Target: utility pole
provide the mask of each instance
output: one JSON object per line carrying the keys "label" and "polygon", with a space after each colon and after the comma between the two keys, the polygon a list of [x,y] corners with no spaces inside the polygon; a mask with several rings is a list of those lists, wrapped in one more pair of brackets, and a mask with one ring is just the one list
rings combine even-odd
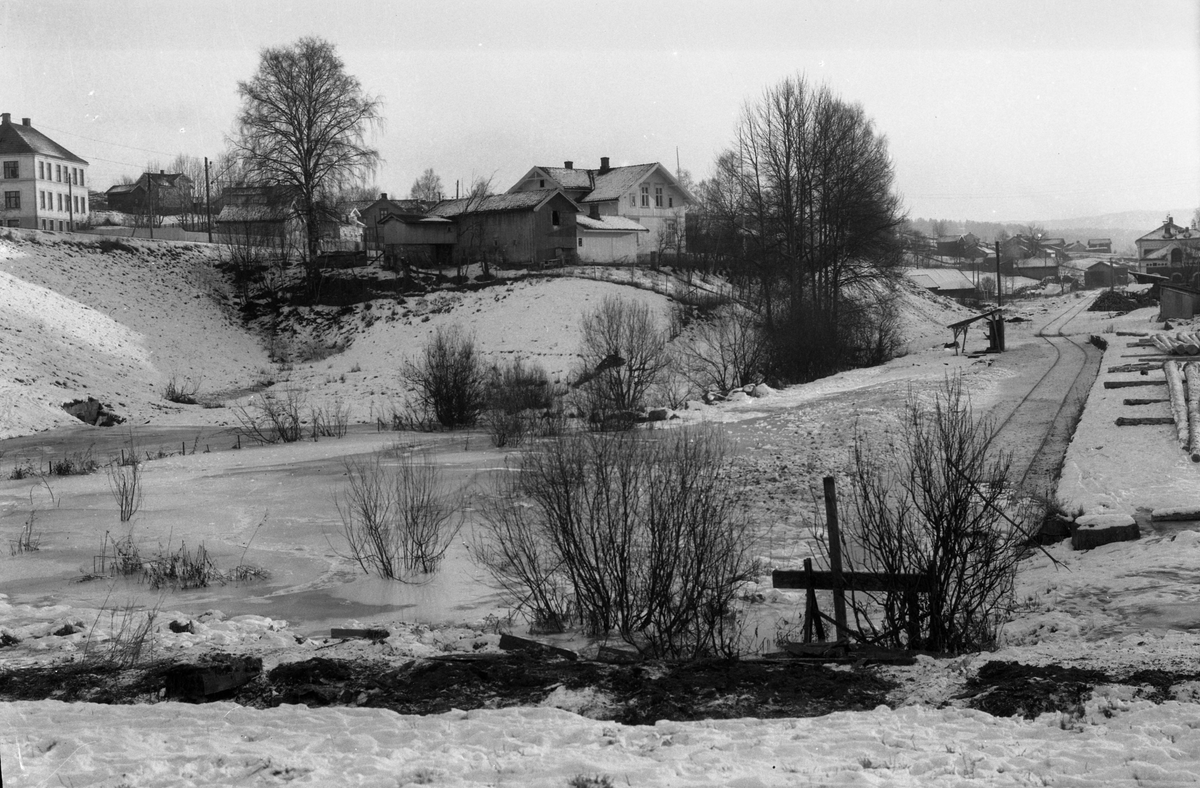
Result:
{"label": "utility pole", "polygon": [[996,266],[997,280],[997,306],[999,309],[1002,305],[1002,288],[1001,265],[1001,245],[999,241],[995,241],[995,248],[997,260]]}
{"label": "utility pole", "polygon": [[148,216],[149,238],[152,239],[154,238],[154,189],[154,182],[151,173],[146,172],[147,182],[147,197],[149,209]]}
{"label": "utility pole", "polygon": [[213,241],[212,236],[212,225],[211,208],[210,189],[209,166],[209,161],[206,156],[204,159],[205,177],[205,188],[206,214],[208,237],[208,241],[211,245]]}

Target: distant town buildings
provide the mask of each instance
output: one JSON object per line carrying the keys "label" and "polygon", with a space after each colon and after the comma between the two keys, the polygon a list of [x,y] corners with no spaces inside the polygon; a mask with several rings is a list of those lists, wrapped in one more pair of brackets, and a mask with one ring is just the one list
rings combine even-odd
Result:
{"label": "distant town buildings", "polygon": [[0,122],[0,189],[3,193],[3,202],[0,206],[0,224],[9,227],[50,230],[73,230],[80,224],[86,223],[89,210],[87,184],[88,162],[71,152],[36,129],[29,118],[23,118],[20,124],[13,124],[10,113],[1,113]]}

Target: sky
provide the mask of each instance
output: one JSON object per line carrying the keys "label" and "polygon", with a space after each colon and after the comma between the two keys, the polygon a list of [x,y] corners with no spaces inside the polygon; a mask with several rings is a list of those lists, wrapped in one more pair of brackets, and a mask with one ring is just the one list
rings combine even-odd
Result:
{"label": "sky", "polygon": [[810,0],[501,2],[455,0],[433,3],[386,0],[349,6],[318,0],[195,0],[185,3],[138,0],[0,0],[0,111],[31,118],[34,126],[89,162],[93,188],[102,189],[182,153],[214,159],[226,146],[239,105],[237,83],[252,78],[262,52],[312,34],[328,39],[366,92],[382,98],[385,123],[370,139],[385,161],[371,180],[382,191],[406,197],[417,175],[432,166],[448,191],[482,176],[503,192],[534,165],[598,167],[602,155],[616,165],[655,161],[707,178],[717,154],[732,144],[739,114],[769,87],[799,74],[828,85],[845,100],[860,104],[889,142],[899,193],[910,216],[989,221],[1056,220],[1135,210],[1188,212],[1200,204],[1200,5],[1193,0],[1009,0],[814,2]]}

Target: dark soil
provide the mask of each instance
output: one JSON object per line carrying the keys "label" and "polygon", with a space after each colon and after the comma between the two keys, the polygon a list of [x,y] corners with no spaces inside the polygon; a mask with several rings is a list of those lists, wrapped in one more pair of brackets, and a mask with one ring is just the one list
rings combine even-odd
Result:
{"label": "dark soil", "polygon": [[1083,704],[1090,698],[1097,684],[1122,684],[1137,687],[1139,696],[1157,703],[1170,699],[1173,685],[1200,677],[1197,672],[1175,673],[1159,670],[1144,670],[1121,676],[1112,676],[1100,670],[1055,666],[1031,666],[1013,662],[990,661],[983,665],[975,676],[967,682],[967,690],[955,697],[968,700],[967,706],[998,716],[1019,716],[1030,719],[1046,712],[1056,711],[1077,716],[1082,713]]}
{"label": "dark soil", "polygon": [[[650,724],[659,720],[809,717],[840,711],[862,711],[884,704],[895,685],[867,664],[837,668],[802,660],[726,660],[684,663],[650,662],[618,665],[562,659],[550,653],[456,655],[409,661],[313,658],[261,672],[257,659],[214,654],[198,664],[212,669],[204,682],[182,676],[198,666],[161,662],[125,670],[98,664],[74,663],[0,670],[0,701],[49,699],[117,704],[147,703],[173,699],[187,701],[228,700],[257,709],[289,704],[383,708],[406,714],[435,714],[449,711],[536,705],[560,687],[570,690],[594,689],[612,702],[608,711],[599,715],[627,724]],[[1115,683],[1138,687],[1138,696],[1158,703],[1170,698],[1173,685],[1200,678],[1200,674],[1145,670],[1117,678],[1098,670],[992,661],[985,664],[957,698],[968,706],[998,716],[1035,717],[1050,710],[1078,716],[1096,685]]]}
{"label": "dark soil", "polygon": [[[410,661],[315,659],[281,665],[233,689],[211,693],[203,700],[223,699],[258,708],[301,703],[311,706],[358,706],[389,709],[406,714],[434,714],[448,711],[537,705],[559,687],[574,690],[593,688],[612,700],[611,718],[626,724],[648,724],[656,721],[751,717],[807,717],[848,710],[867,710],[884,703],[892,684],[867,666],[842,670],[800,661],[732,660],[676,664],[659,662],[619,665],[561,659],[552,654],[519,654],[450,656]],[[126,704],[170,699],[178,694],[180,666],[162,662],[130,670],[83,664],[26,667],[0,672],[0,700],[55,700]],[[207,660],[220,668],[222,654]]]}

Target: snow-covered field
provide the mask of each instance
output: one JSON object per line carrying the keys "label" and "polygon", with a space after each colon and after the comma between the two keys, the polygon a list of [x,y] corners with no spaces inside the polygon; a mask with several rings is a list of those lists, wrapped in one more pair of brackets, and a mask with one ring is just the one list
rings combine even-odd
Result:
{"label": "snow-covered field", "polygon": [[[1120,670],[1193,671],[1200,643],[1200,536],[1187,525],[1153,525],[1138,540],[1075,553],[1064,543],[1026,561],[1019,578],[1018,609],[999,652],[879,669],[900,683],[891,707],[805,719],[715,721],[627,726],[586,716],[599,699],[559,688],[540,707],[470,711],[420,717],[370,709],[285,706],[269,710],[162,702],[119,707],[44,701],[0,704],[0,761],[7,784],[18,786],[332,785],[711,786],[872,785],[1172,785],[1200,781],[1200,684],[1178,684],[1173,699],[1155,703],[1126,685],[1101,686],[1075,713],[1003,718],[965,708],[955,696],[981,663],[992,659]],[[35,507],[44,526],[42,550],[21,556],[0,555],[0,632],[21,641],[0,650],[0,666],[76,658],[84,648],[102,647],[113,622],[101,609],[130,602],[161,605],[159,622],[190,618],[196,632],[155,632],[158,653],[196,654],[211,649],[262,655],[265,667],[336,652],[407,660],[455,650],[495,650],[497,637],[482,622],[501,602],[487,591],[467,592],[472,566],[459,559],[444,583],[395,591],[349,571],[334,549],[337,521],[329,496],[339,483],[340,457],[386,446],[397,436],[360,429],[342,441],[173,456],[146,464],[147,501],[132,526],[147,545],[202,539],[219,561],[270,565],[270,582],[143,600],[137,587],[69,582],[90,564],[105,530],[117,527],[103,474],[55,479],[49,492],[28,481],[0,481],[0,526],[7,540]],[[220,426],[229,409],[168,406],[160,389],[172,373],[203,376],[205,391],[233,392],[272,367],[259,343],[222,315],[205,293],[199,249],[176,261],[162,255],[92,254],[45,234],[38,245],[0,240],[0,435],[18,435],[67,424],[58,403],[87,393],[117,405],[136,425]],[[763,512],[777,512],[780,529],[802,519],[796,492],[844,460],[846,411],[886,420],[910,392],[934,389],[947,373],[962,372],[978,409],[999,408],[1050,353],[1033,332],[1074,300],[1067,296],[1017,305],[1032,322],[1010,324],[1008,354],[976,360],[941,347],[962,310],[939,300],[911,299],[905,312],[911,353],[886,365],[679,415],[726,424],[764,479]],[[404,392],[395,370],[432,329],[446,321],[464,321],[494,358],[521,352],[559,375],[570,370],[579,311],[613,291],[665,309],[664,297],[611,282],[559,279],[415,299],[370,320],[360,309],[345,352],[291,369],[289,379],[322,397],[343,396],[361,419]],[[1112,331],[1156,329],[1151,309],[1120,316],[1086,312],[1066,331],[1110,340],[1100,374],[1068,454],[1060,498],[1089,512],[1121,512],[1198,503],[1200,472],[1177,447],[1171,427],[1114,428],[1126,392],[1103,388],[1104,379],[1131,379],[1130,373],[1106,373],[1133,351]],[[481,436],[441,447],[456,479],[467,485],[503,459]],[[330,646],[322,633],[331,625],[386,624],[393,634],[385,642]],[[767,607],[795,611],[796,597],[762,586]],[[796,558],[795,538],[764,549],[771,560]],[[1166,415],[1162,404],[1143,406],[1138,415]]]}

